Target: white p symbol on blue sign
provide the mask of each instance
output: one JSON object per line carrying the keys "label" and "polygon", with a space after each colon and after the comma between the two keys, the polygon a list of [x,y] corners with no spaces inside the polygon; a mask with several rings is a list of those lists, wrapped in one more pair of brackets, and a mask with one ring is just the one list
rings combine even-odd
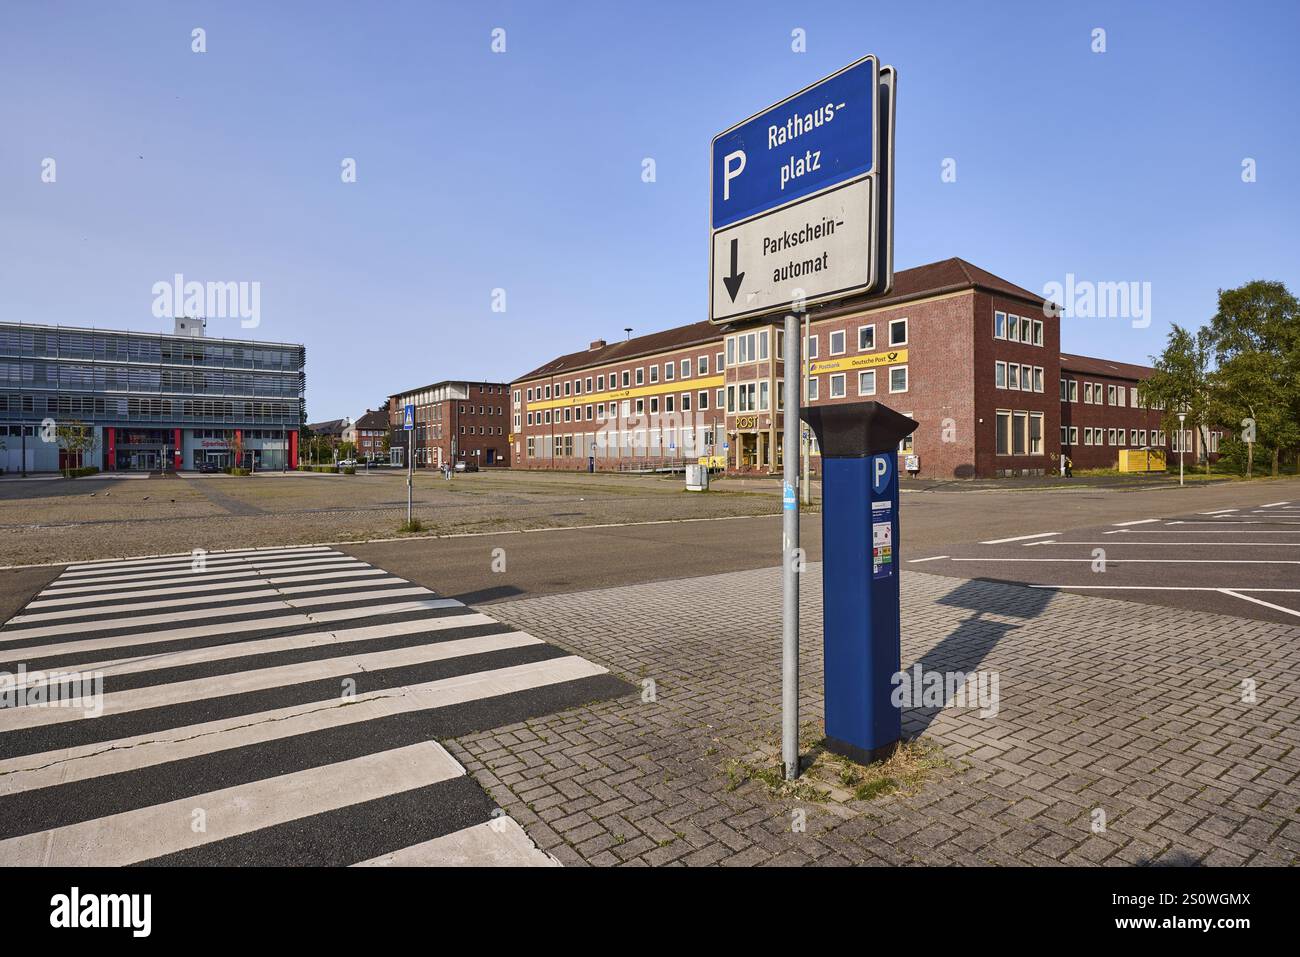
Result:
{"label": "white p symbol on blue sign", "polygon": [[881,494],[888,488],[891,474],[891,468],[888,456],[884,455],[873,456],[872,468],[873,472],[872,479],[873,491],[877,494]]}

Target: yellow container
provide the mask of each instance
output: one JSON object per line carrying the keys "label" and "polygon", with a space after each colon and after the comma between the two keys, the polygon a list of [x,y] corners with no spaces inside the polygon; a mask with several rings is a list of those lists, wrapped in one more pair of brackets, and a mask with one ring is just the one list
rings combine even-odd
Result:
{"label": "yellow container", "polygon": [[1162,472],[1166,470],[1166,458],[1164,450],[1150,449],[1122,449],[1119,453],[1119,471],[1136,473],[1147,472]]}

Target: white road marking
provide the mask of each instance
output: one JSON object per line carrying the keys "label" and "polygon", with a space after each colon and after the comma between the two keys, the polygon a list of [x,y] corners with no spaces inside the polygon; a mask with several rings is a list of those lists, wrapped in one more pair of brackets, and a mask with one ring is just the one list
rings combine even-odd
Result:
{"label": "white road marking", "polygon": [[[435,741],[426,742],[244,784],[204,794],[0,841],[0,861],[16,866],[118,866],[137,862],[237,836],[305,817],[422,787],[464,775],[464,769]],[[206,828],[200,832],[192,829],[193,809],[204,808]]]}
{"label": "white road marking", "polygon": [[1149,519],[1135,520],[1113,523],[1113,527],[1124,527],[1158,522],[1161,520],[1157,518],[1151,518]]}
{"label": "white road marking", "polygon": [[[1126,558],[1122,559],[1106,559],[1106,564],[1163,563],[1211,564],[1219,565],[1232,564],[1294,565],[1300,564],[1299,560],[1200,559],[1161,559]],[[988,558],[953,558],[952,561],[975,562],[1061,562],[1089,563],[1094,560],[1090,558],[1016,558],[990,557]]]}
{"label": "white road marking", "polygon": [[1278,502],[1261,505],[1260,508],[1272,508],[1286,505],[1289,503],[1283,500],[1282,502]]}
{"label": "white road marking", "polygon": [[99,671],[105,678],[116,675],[131,674],[298,649],[357,642],[495,623],[495,619],[479,613],[390,623],[382,625],[308,633],[238,642],[169,653],[120,656],[47,671],[28,672],[16,686],[25,687],[61,680],[66,682],[70,673],[85,674]]}
{"label": "white road marking", "polygon": [[560,862],[537,847],[513,818],[503,814],[488,822],[478,824],[378,857],[351,866],[358,867],[394,866],[401,867],[449,867],[472,866],[509,867],[560,867]]}
{"label": "white road marking", "polygon": [[1000,544],[1025,540],[1030,539],[1055,536],[1063,533],[1056,531],[1047,532],[1011,537],[980,542],[985,545]]}
{"label": "white road marking", "polygon": [[1246,601],[1300,618],[1300,610],[1292,609],[1259,599],[1250,596],[1231,589],[1220,589],[1221,593],[1245,600]]}
{"label": "white road marking", "polygon": [[[1029,584],[1030,588],[1049,589],[1129,590],[1142,591],[1212,591],[1217,592],[1225,590],[1214,586],[1178,586],[1134,585]],[[1251,592],[1300,594],[1300,589],[1292,588],[1275,588],[1252,587],[1234,589],[1238,591],[1247,591]]]}
{"label": "white road marking", "polygon": [[1189,546],[1210,546],[1224,548],[1247,547],[1300,547],[1300,542],[1270,542],[1186,541],[1140,541],[1116,539],[1104,542],[1068,541],[1057,540],[1031,543],[1035,545],[1047,545],[1136,546],[1171,547],[1179,548]]}
{"label": "white road marking", "polygon": [[943,559],[948,558],[948,555],[939,555],[937,556],[908,560],[908,563],[920,563]]}
{"label": "white road marking", "polygon": [[1211,511],[1202,512],[1196,513],[1202,515],[1219,515],[1239,511],[1239,508],[1227,508]]}
{"label": "white road marking", "polygon": [[[198,701],[365,673],[541,644],[541,640],[522,631],[454,640],[366,654],[353,654],[342,658],[324,659],[241,672],[221,677],[220,682],[207,677],[110,693],[102,696],[102,715],[108,715],[192,703]],[[56,724],[85,719],[84,711],[75,707],[25,707],[0,710],[0,732]]]}
{"label": "white road marking", "polygon": [[360,723],[404,712],[440,708],[608,673],[605,668],[574,655],[564,657],[452,677],[415,685],[366,692],[346,702],[341,697],[144,734],[0,760],[0,795],[47,787],[142,768],[330,728]]}

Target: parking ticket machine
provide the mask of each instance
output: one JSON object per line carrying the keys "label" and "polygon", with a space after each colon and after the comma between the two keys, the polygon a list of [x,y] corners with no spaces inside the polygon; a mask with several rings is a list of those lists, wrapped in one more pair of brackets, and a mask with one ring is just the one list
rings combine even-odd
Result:
{"label": "parking ticket machine", "polygon": [[898,444],[918,427],[917,422],[875,401],[807,407],[800,414],[814,431],[821,452],[822,470],[823,578],[823,622],[826,742],[828,749],[864,763],[889,757],[901,737],[901,709],[892,704],[893,677],[900,669],[900,598],[898,564],[899,527]]}

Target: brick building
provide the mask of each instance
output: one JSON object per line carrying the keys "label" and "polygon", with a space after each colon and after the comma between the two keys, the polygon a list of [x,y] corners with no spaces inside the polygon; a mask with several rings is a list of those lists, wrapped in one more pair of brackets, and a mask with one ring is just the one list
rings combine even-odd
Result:
{"label": "brick building", "polygon": [[[1099,429],[1126,429],[1126,440],[1160,438],[1159,412],[1115,404],[1082,410],[1068,400],[1070,378],[1089,380],[1131,393],[1148,368],[1060,354],[1060,321],[1039,295],[955,257],[897,273],[889,296],[832,303],[810,309],[805,354],[811,405],[874,399],[917,419],[921,426],[900,448],[922,478],[983,477],[1044,473],[1057,469],[1062,443],[1078,468],[1115,467],[1120,445],[1080,444]],[[676,465],[709,454],[725,455],[728,471],[774,473],[781,465],[783,346],[780,320],[721,326],[702,322],[610,344],[598,339],[586,350],[562,356],[518,378],[511,387],[512,452],[517,468],[640,469]],[[1073,442],[1074,427],[1092,429]]]}
{"label": "brick building", "polygon": [[384,448],[384,440],[390,430],[390,416],[388,408],[380,410],[368,410],[360,417],[353,421],[344,439],[354,443],[358,460],[363,461],[372,461],[381,457],[387,458]]}
{"label": "brick building", "polygon": [[414,405],[415,421],[414,435],[410,437],[416,467],[436,468],[447,462],[464,462],[482,467],[508,467],[510,463],[509,428],[509,384],[446,380],[389,396],[387,413],[390,430],[390,461],[395,465],[404,465],[408,439],[403,429],[403,409],[407,403]]}

